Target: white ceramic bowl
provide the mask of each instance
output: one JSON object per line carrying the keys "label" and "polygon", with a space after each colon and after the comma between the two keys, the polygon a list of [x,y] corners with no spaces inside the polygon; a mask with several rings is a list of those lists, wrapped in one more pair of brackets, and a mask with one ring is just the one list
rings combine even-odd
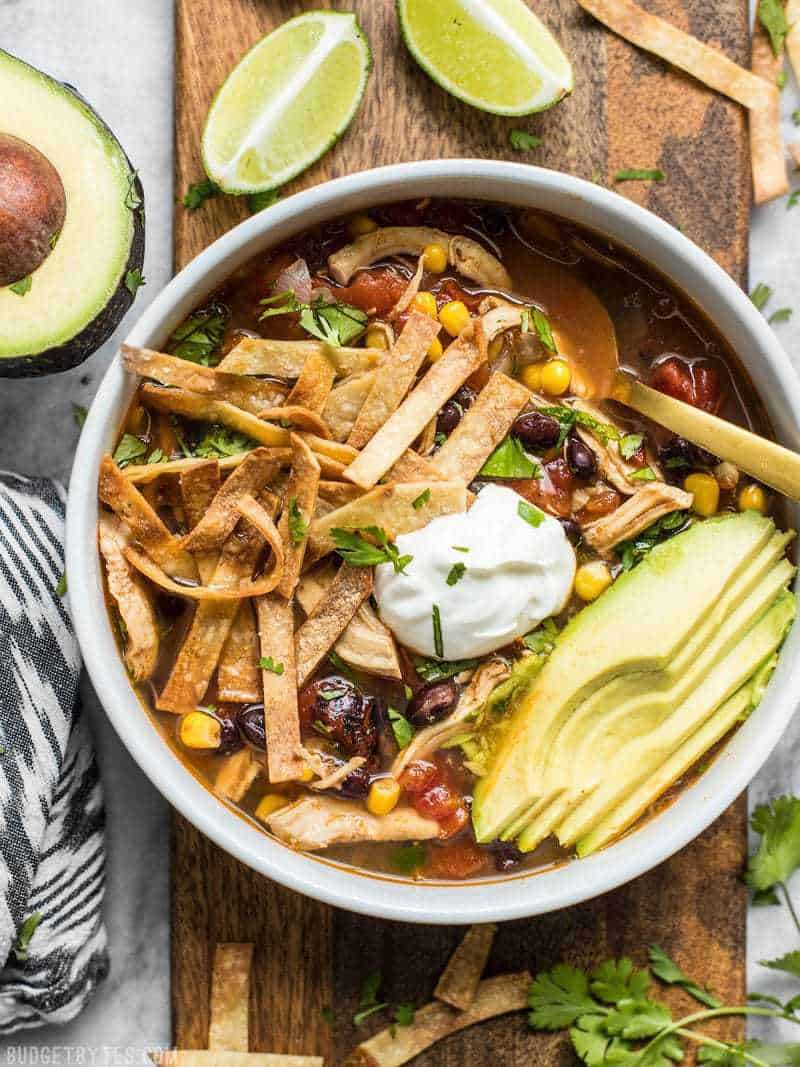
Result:
{"label": "white ceramic bowl", "polygon": [[[800,627],[793,627],[762,705],[729,742],[710,770],[664,812],[618,843],[586,859],[544,871],[455,884],[420,884],[366,873],[294,851],[272,839],[220,802],[180,764],[139,704],[117,651],[104,602],[96,539],[98,465],[102,454],[111,448],[135,385],[116,359],[103,380],[82,433],[71,478],[67,525],[67,562],[71,610],[88,672],[113,724],[132,755],[158,789],[194,825],[232,855],[259,872],[299,892],[354,911],[399,920],[440,923],[505,920],[547,912],[580,902],[620,885],[660,863],[702,832],[745,788],[778,741],[794,711],[800,692]],[[129,344],[159,348],[176,325],[231,272],[259,252],[318,222],[383,203],[427,196],[474,198],[540,208],[606,234],[656,267],[695,300],[738,351],[768,409],[779,438],[790,447],[800,448],[800,384],[766,321],[725,272],[688,239],[654,215],[602,187],[552,171],[517,164],[471,160],[451,160],[394,165],[336,180],[291,197],[239,225],[202,253],[166,287],[131,331]]]}

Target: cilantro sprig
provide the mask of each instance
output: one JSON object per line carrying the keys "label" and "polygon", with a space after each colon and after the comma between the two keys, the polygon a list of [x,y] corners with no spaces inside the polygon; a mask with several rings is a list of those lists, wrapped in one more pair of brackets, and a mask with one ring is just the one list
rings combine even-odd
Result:
{"label": "cilantro sprig", "polygon": [[218,353],[230,315],[229,308],[220,302],[213,302],[207,306],[196,311],[174,330],[168,342],[168,351],[174,356],[206,366],[212,366],[219,362]]}
{"label": "cilantro sprig", "polygon": [[307,535],[309,527],[309,523],[304,519],[298,501],[296,497],[292,497],[289,502],[287,517],[288,530],[290,539],[293,544],[301,544]]}
{"label": "cilantro sprig", "polygon": [[261,300],[261,305],[264,309],[260,316],[261,320],[276,316],[295,313],[299,314],[299,323],[306,332],[331,346],[340,347],[348,344],[362,334],[368,322],[368,316],[364,311],[346,303],[319,298],[310,303],[300,302],[293,291],[289,290]]}
{"label": "cilantro sprig", "polygon": [[374,566],[390,562],[397,574],[405,574],[405,568],[413,559],[412,555],[400,555],[397,547],[389,538],[385,530],[376,526],[369,526],[359,530],[349,530],[341,528],[331,528],[331,534],[337,551],[344,560],[354,566]]}

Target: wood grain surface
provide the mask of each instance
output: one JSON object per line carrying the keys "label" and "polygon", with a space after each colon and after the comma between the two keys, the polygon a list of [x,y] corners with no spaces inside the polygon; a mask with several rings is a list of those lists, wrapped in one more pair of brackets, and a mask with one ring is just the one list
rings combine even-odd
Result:
{"label": "wood grain surface", "polygon": [[[605,31],[569,0],[537,0],[536,10],[559,37],[575,67],[576,92],[551,112],[520,121],[494,118],[464,106],[434,85],[408,56],[399,37],[392,0],[326,0],[325,5],[289,0],[177,0],[176,165],[175,265],[177,269],[247,214],[245,203],[229,198],[214,199],[192,214],[179,205],[186,185],[203,177],[198,145],[204,117],[215,90],[246,49],[285,18],[319,6],[356,10],[374,51],[375,64],[362,108],[343,140],[286,192],[375,165],[414,159],[468,157],[519,159],[610,184],[621,167],[662,167],[668,180],[660,184],[627,183],[618,190],[662,215],[714,256],[740,283],[745,281],[750,182],[744,119],[738,108]],[[355,1032],[350,1024],[365,974],[381,969],[386,1000],[423,1002],[429,998],[439,974],[463,932],[454,913],[452,927],[411,926],[364,918],[308,901],[258,876],[229,858],[176,814],[172,842],[172,996],[175,1045],[182,1048],[205,1048],[208,1032],[208,1002],[214,946],[219,940],[255,942],[251,1021],[251,1050],[319,1054],[335,1065],[355,1043],[383,1024],[379,1016]],[[743,797],[700,838],[667,863],[619,890],[559,914],[503,925],[486,972],[544,968],[561,960],[588,966],[610,955],[629,954],[643,964],[648,943],[657,941],[689,971],[734,1003],[744,996],[745,893],[739,877],[746,851],[746,811]],[[575,1062],[563,1037],[529,1033],[522,1016],[503,1018],[450,1038],[417,1060],[422,1067],[483,1067],[487,1064],[560,1066]],[[644,5],[747,64],[749,50],[745,0],[646,0]],[[521,156],[510,149],[508,131],[519,126],[542,136],[542,146]],[[741,1033],[738,1021],[730,1021],[717,1032],[733,1038]],[[332,1005],[338,1022],[331,1028],[320,1015],[323,1006]]]}

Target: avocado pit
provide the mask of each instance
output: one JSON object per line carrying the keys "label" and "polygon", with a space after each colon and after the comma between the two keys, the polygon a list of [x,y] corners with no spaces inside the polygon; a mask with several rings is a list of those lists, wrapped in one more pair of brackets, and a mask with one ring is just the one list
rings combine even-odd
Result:
{"label": "avocado pit", "polygon": [[55,240],[62,228],[66,217],[66,196],[62,181],[56,169],[38,149],[21,139],[5,133],[0,133],[0,287],[8,286],[28,276],[40,266],[51,252]]}

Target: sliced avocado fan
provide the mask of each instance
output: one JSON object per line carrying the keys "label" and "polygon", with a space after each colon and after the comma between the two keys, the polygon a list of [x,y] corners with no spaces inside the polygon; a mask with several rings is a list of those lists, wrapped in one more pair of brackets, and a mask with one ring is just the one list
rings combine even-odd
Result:
{"label": "sliced avocado fan", "polygon": [[754,511],[701,522],[660,546],[569,622],[541,673],[514,703],[511,719],[475,793],[473,819],[477,840],[516,839],[522,851],[530,851],[552,832],[563,845],[576,845],[580,855],[601,846],[624,830],[749,709],[764,685],[754,688],[753,679],[779,648],[794,615],[795,599],[786,589],[795,571],[783,555],[791,534],[778,533],[772,521]]}

